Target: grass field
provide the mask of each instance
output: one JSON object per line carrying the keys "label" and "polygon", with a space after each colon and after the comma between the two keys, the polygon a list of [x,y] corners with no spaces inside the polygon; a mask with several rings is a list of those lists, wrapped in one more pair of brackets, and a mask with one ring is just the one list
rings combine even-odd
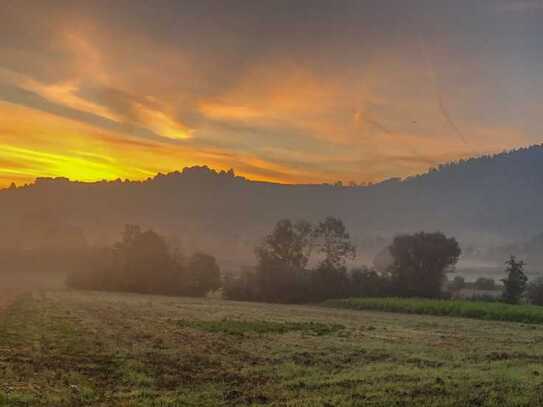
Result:
{"label": "grass field", "polygon": [[357,310],[369,310],[389,312],[395,312],[411,314],[445,316],[472,318],[486,320],[518,322],[538,324],[543,324],[543,307],[532,305],[513,305],[495,302],[481,302],[462,300],[443,300],[408,298],[350,298],[352,299],[330,300],[325,302],[324,306]]}
{"label": "grass field", "polygon": [[498,321],[521,322],[535,324],[543,324],[543,307],[532,305],[513,305],[496,302],[482,302],[462,300],[437,300],[418,298],[349,298],[344,300],[328,300],[323,304],[327,307],[374,311],[397,312],[406,314],[435,315],[454,317],[482,319],[492,321]]}
{"label": "grass field", "polygon": [[536,325],[301,306],[276,305],[91,292],[52,291],[24,295],[0,315],[0,406],[228,406],[251,405],[302,406],[543,406],[543,327]]}

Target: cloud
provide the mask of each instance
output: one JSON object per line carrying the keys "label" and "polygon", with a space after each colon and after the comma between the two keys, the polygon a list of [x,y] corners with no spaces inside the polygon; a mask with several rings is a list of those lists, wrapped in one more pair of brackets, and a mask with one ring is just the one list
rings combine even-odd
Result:
{"label": "cloud", "polygon": [[[166,172],[193,164],[207,164],[221,169],[236,168],[242,175],[283,182],[310,182],[344,180],[367,181],[416,174],[443,160],[495,151],[537,141],[538,115],[530,112],[522,128],[513,124],[505,113],[511,94],[499,65],[507,51],[501,41],[508,33],[506,24],[483,25],[489,15],[484,7],[465,8],[462,2],[440,7],[419,3],[383,5],[347,1],[340,4],[325,2],[239,2],[235,0],[226,8],[221,2],[205,1],[182,4],[159,0],[152,4],[143,1],[87,2],[59,0],[30,2],[10,2],[0,21],[0,116],[8,118],[0,123],[0,140],[5,147],[0,156],[6,163],[2,179],[9,179],[6,172],[27,171],[21,177],[37,175],[69,175],[76,178],[113,177],[140,178],[157,171]],[[523,84],[534,90],[534,82],[512,63],[507,74],[515,74],[515,90]],[[515,9],[538,8],[539,1],[503,3]],[[421,55],[419,37],[425,34],[425,55]],[[48,160],[31,153],[39,151],[52,155]],[[518,105],[515,111],[531,112],[530,106]],[[23,163],[22,170],[11,164],[16,159]],[[470,145],[462,144],[456,127]]]}

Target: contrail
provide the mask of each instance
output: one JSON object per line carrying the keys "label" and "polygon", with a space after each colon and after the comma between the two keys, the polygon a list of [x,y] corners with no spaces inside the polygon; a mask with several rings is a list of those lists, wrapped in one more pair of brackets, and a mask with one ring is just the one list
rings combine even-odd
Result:
{"label": "contrail", "polygon": [[[423,162],[428,163],[435,166],[436,165],[436,161],[428,157],[424,157],[409,141],[406,146],[410,153],[416,157]],[[385,134],[394,139],[394,134],[390,130],[377,120],[369,119],[365,119],[366,123],[376,128]]]}
{"label": "contrail", "polygon": [[427,66],[429,71],[432,83],[436,96],[438,104],[441,114],[452,130],[461,140],[465,144],[467,143],[462,133],[455,123],[452,119],[447,109],[443,100],[441,92],[433,65],[427,53],[426,46],[424,39],[419,31],[419,43],[422,55],[425,60]]}

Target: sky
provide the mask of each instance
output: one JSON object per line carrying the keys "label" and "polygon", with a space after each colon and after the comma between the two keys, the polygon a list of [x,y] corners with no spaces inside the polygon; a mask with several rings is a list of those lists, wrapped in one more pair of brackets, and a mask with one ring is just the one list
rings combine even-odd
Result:
{"label": "sky", "polygon": [[441,163],[543,142],[543,76],[540,71],[543,64],[543,0],[341,1],[138,0],[94,1],[61,0],[2,0],[0,7],[0,187],[31,182],[34,178],[60,176],[83,181],[110,179],[142,179],[194,165],[207,165],[216,169],[234,168],[236,173],[252,179],[288,183],[351,182],[364,183],[419,174]]}

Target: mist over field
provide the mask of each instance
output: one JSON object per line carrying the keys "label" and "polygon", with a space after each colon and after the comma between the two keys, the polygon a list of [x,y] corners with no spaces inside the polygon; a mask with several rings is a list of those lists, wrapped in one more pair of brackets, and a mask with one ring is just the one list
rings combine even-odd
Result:
{"label": "mist over field", "polygon": [[213,253],[224,270],[234,271],[254,264],[254,247],[280,218],[315,220],[329,215],[340,217],[348,227],[358,254],[355,263],[371,265],[376,255],[389,244],[394,235],[424,230],[441,231],[457,237],[463,250],[463,256],[457,268],[471,280],[477,276],[501,272],[504,259],[511,254],[527,259],[529,273],[538,273],[541,262],[543,219],[539,215],[543,193],[543,147],[535,147],[443,165],[423,175],[404,179],[391,179],[374,185],[350,186],[339,184],[292,185],[250,181],[231,172],[216,172],[206,167],[193,167],[140,182],[120,181],[88,183],[72,182],[66,179],[40,179],[29,185],[0,191],[0,220],[3,226],[0,242],[3,268],[32,270],[63,267],[67,270],[86,267],[88,250],[113,244],[126,224],[138,224],[156,231],[186,254],[200,250]]}

